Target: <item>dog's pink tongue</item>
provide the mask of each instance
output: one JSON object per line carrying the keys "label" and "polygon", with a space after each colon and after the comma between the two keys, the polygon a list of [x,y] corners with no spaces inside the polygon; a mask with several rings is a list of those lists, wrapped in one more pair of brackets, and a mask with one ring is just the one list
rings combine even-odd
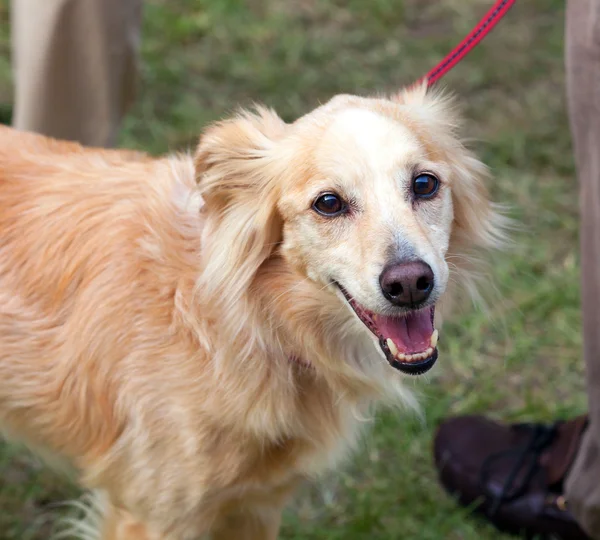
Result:
{"label": "dog's pink tongue", "polygon": [[405,354],[414,354],[423,352],[430,347],[431,339],[434,330],[433,321],[433,314],[431,308],[408,313],[405,317],[394,317],[378,316],[377,321],[377,326],[380,333],[385,339],[391,338],[399,352]]}

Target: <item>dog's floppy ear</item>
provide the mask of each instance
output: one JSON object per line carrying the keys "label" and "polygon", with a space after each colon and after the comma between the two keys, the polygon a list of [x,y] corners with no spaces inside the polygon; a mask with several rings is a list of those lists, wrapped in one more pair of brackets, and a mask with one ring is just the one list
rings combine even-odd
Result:
{"label": "dog's floppy ear", "polygon": [[202,242],[203,268],[198,291],[213,304],[221,305],[225,309],[242,298],[261,264],[268,258],[281,238],[281,224],[276,207],[279,194],[275,163],[277,142],[285,134],[286,124],[272,111],[260,108],[255,113],[243,112],[235,117],[215,124],[208,128],[201,137],[195,158],[196,176],[200,192],[204,200],[203,212],[206,219]]}

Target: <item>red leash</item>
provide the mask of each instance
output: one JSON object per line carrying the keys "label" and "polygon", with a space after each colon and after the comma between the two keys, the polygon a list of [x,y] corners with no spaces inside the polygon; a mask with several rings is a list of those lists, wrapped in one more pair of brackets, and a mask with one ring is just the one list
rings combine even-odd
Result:
{"label": "red leash", "polygon": [[416,85],[426,81],[429,88],[433,85],[448,72],[474,48],[495,26],[504,16],[512,6],[516,0],[497,0],[493,6],[470,33],[440,62],[422,78],[418,80]]}

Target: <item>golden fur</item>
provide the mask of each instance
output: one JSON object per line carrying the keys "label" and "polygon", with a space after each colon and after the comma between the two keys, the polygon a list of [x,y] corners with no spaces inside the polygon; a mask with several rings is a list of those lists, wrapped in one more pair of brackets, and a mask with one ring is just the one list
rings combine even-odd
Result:
{"label": "golden fur", "polygon": [[[411,401],[400,376],[384,359],[371,336],[329,281],[332,275],[372,310],[386,310],[375,280],[394,241],[412,247],[436,272],[436,299],[446,291],[449,257],[461,263],[472,248],[493,246],[497,239],[497,220],[483,184],[486,169],[465,150],[455,135],[455,119],[446,100],[417,88],[386,100],[339,96],[294,123],[286,124],[271,111],[245,112],[206,129],[194,158],[184,155],[155,159],[137,153],[93,149],[0,127],[0,425],[5,433],[73,471],[83,487],[94,491],[100,499],[97,536],[103,540],[193,540],[210,533],[215,540],[276,539],[282,509],[299,482],[335,465],[357,439],[361,417],[377,402]],[[348,192],[363,206],[360,216],[340,224],[320,219],[310,208],[315,194],[334,185]],[[423,162],[443,179],[440,196],[417,209],[406,203],[403,186],[407,168]]]}

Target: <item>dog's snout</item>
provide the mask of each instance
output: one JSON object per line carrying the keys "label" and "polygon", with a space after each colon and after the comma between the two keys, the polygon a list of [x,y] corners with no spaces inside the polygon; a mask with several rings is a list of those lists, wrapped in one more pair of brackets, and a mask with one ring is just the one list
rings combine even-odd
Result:
{"label": "dog's snout", "polygon": [[399,306],[407,307],[423,303],[429,297],[434,285],[434,275],[430,266],[422,261],[413,261],[409,262],[397,263],[387,266],[380,275],[380,283],[381,289],[385,297],[393,304]]}

